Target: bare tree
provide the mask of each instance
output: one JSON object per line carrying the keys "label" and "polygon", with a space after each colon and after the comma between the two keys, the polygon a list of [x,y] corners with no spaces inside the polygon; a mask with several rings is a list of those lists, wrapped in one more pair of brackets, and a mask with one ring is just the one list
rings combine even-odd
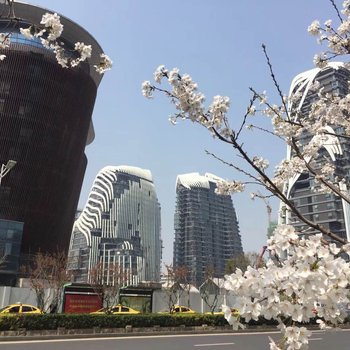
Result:
{"label": "bare tree", "polygon": [[166,296],[167,304],[169,312],[171,313],[174,305],[178,303],[182,295],[185,291],[188,295],[188,307],[189,305],[189,298],[188,275],[188,271],[187,267],[183,266],[174,268],[172,265],[165,265],[166,271],[167,280],[166,285],[164,289]]}
{"label": "bare tree", "polygon": [[61,299],[62,289],[65,284],[71,280],[70,276],[66,269],[67,262],[67,258],[65,253],[58,251],[54,253],[40,253],[42,252],[36,253],[29,265],[21,267],[22,272],[28,276],[30,288],[35,292],[37,300],[37,304],[40,309],[46,312],[57,312],[61,305]]}
{"label": "bare tree", "polygon": [[213,313],[217,306],[218,302],[218,297],[220,293],[220,289],[216,283],[210,278],[207,278],[205,281],[199,288],[200,293],[201,297],[205,303],[209,308],[211,313]]}
{"label": "bare tree", "polygon": [[207,267],[206,272],[206,279],[202,285],[199,288],[200,293],[201,297],[205,303],[209,308],[211,313],[213,313],[218,304],[220,292],[220,288],[214,281],[215,277],[215,271],[213,266],[212,265]]}
{"label": "bare tree", "polygon": [[190,293],[192,285],[191,283],[191,279],[190,272],[187,266],[181,266],[175,269],[175,275],[178,277],[176,277],[181,285],[184,292],[185,293],[186,293],[187,302],[187,306],[190,307]]}
{"label": "bare tree", "polygon": [[102,304],[105,308],[105,313],[110,313],[112,306],[119,303],[120,291],[122,287],[126,286],[128,279],[128,271],[126,271],[118,264],[111,264],[107,265],[102,263],[98,263],[91,269],[90,274],[90,282],[93,288],[100,298]]}

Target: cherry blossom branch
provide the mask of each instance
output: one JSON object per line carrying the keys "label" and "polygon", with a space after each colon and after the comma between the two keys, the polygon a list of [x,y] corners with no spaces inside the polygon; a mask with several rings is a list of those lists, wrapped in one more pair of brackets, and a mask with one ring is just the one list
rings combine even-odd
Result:
{"label": "cherry blossom branch", "polygon": [[341,23],[343,23],[343,18],[341,16],[338,8],[334,1],[335,0],[330,0],[331,3]]}
{"label": "cherry blossom branch", "polygon": [[271,131],[267,129],[251,124],[246,128],[251,129],[256,129],[263,132],[271,135],[272,136],[276,137],[285,142],[285,140],[282,136],[278,135]]}
{"label": "cherry blossom branch", "polygon": [[[207,129],[222,142],[230,144],[238,153],[252,168],[259,176],[254,176],[265,188],[282,201],[296,216],[301,222],[343,244],[347,241],[333,233],[324,227],[311,221],[304,216],[300,212],[293,203],[264,171],[268,163],[260,158],[256,157],[251,158],[245,151],[240,143],[234,130],[230,129],[228,123],[226,114],[229,104],[229,100],[220,96],[216,96],[213,103],[206,112],[202,105],[204,97],[201,93],[196,92],[197,86],[188,75],[180,75],[178,69],[174,69],[170,72],[163,66],[159,66],[154,75],[156,81],[160,83],[161,79],[165,77],[174,89],[171,92],[165,89],[157,88],[148,81],[143,83],[142,87],[144,96],[152,99],[154,91],[159,91],[167,95],[175,105],[180,112],[173,116],[173,123],[179,116],[183,119],[189,119],[193,122],[197,123]],[[218,188],[219,193],[228,194],[224,191],[242,191],[245,186],[241,183],[236,181],[227,184],[227,189],[223,183]],[[273,106],[270,106],[271,110],[275,110]]]}
{"label": "cherry blossom branch", "polygon": [[[188,119],[206,128],[219,140],[230,145],[250,168],[246,171],[213,155],[217,159],[256,181],[284,204],[283,209],[294,214],[293,219],[307,225],[309,229],[318,231],[306,237],[306,230],[298,233],[292,225],[278,225],[267,243],[267,248],[272,254],[265,267],[249,268],[244,272],[238,269],[235,273],[226,277],[225,288],[232,290],[237,297],[234,305],[223,307],[225,317],[234,329],[245,328],[240,319],[251,320],[258,320],[260,316],[278,321],[283,337],[279,343],[270,340],[270,349],[276,350],[299,349],[307,349],[311,332],[301,325],[315,318],[321,329],[337,325],[345,319],[339,305],[349,303],[349,279],[350,263],[339,255],[350,254],[350,243],[321,225],[314,222],[305,217],[288,197],[286,189],[289,179],[304,172],[321,179],[320,184],[337,194],[338,188],[320,174],[313,162],[319,154],[318,150],[328,142],[338,142],[339,135],[330,133],[336,126],[346,135],[350,135],[350,125],[346,111],[350,109],[350,94],[343,97],[316,88],[318,99],[311,107],[306,119],[297,106],[301,100],[303,91],[294,93],[288,99],[289,109],[275,78],[269,58],[266,54],[271,76],[282,100],[282,106],[269,105],[264,94],[254,95],[266,107],[265,114],[271,118],[274,128],[273,134],[281,138],[289,145],[291,154],[289,159],[284,160],[277,168],[274,178],[270,178],[265,172],[268,162],[260,157],[249,155],[239,139],[248,114],[243,117],[243,122],[237,133],[229,127],[227,115],[230,99],[216,95],[208,110],[203,106],[204,96],[196,91],[198,87],[187,74],[180,78],[177,68],[169,72],[161,65],[155,73],[155,79],[159,84],[162,77],[166,76],[172,88],[169,96],[179,112],[173,118],[173,122],[179,118]],[[311,34],[319,36],[321,41],[327,40],[331,51],[336,55],[341,55],[350,51],[350,0],[345,0],[342,12],[347,18],[336,31],[332,29],[330,20],[325,22],[325,29],[321,28],[318,21],[314,21],[308,29]],[[223,185],[222,194],[230,193],[243,191],[244,187],[242,183],[233,181]],[[315,57],[314,62],[322,69],[331,55],[322,54]],[[150,82],[144,82],[143,87],[143,94],[150,99],[155,90]],[[239,315],[232,315],[231,307],[239,310]],[[330,170],[322,169],[322,173],[331,175]],[[317,84],[312,85],[308,91],[313,91]],[[349,70],[350,65],[344,67]]]}
{"label": "cherry blossom branch", "polygon": [[243,117],[243,120],[241,125],[237,133],[236,134],[236,138],[237,140],[243,128],[246,123],[246,118],[247,120],[248,115],[250,115],[255,112],[255,109],[253,109],[254,104],[255,100],[259,97],[255,94],[254,95],[250,100],[249,107],[248,105],[247,111]]}
{"label": "cherry blossom branch", "polygon": [[[92,57],[92,47],[81,42],[75,42],[73,50],[68,50],[64,47],[64,43],[60,40],[59,40],[63,31],[63,26],[60,21],[60,16],[56,14],[45,13],[42,17],[40,24],[32,24],[25,28],[19,28],[20,32],[26,39],[31,40],[38,38],[40,39],[42,45],[53,52],[56,56],[57,62],[64,68],[70,68],[78,66],[82,62]],[[102,53],[100,56],[100,60],[93,65],[97,73],[101,74],[112,68],[112,61],[106,54]],[[12,23],[19,24],[20,19],[15,17],[15,8],[14,1],[8,0],[9,11],[7,17],[10,25]],[[12,31],[6,34],[2,33],[0,35],[0,49],[9,47],[11,38]],[[77,56],[74,58],[66,54],[67,51],[74,52]],[[6,57],[4,54],[0,55],[0,60],[4,60]]]}
{"label": "cherry blossom branch", "polygon": [[268,67],[269,67],[270,75],[277,90],[281,100],[286,116],[287,119],[290,120],[287,107],[286,105],[284,96],[280,87],[275,76],[271,62],[269,57],[267,53],[266,46],[265,44],[262,44],[262,48],[265,56]]}
{"label": "cherry blossom branch", "polygon": [[320,225],[309,220],[297,209],[292,201],[288,199],[285,195],[261,169],[257,167],[247,154],[235,140],[231,138],[234,148],[237,149],[247,163],[251,165],[251,166],[262,178],[261,182],[264,184],[265,188],[275,195],[278,198],[285,203],[294,214],[303,222],[309,226],[322,233],[339,242],[339,243],[346,244],[348,241],[335,234],[321,225]]}
{"label": "cherry blossom branch", "polygon": [[324,131],[324,134],[327,135],[334,136],[339,138],[350,139],[350,136],[348,135],[342,134],[338,134],[330,132]]}
{"label": "cherry blossom branch", "polygon": [[[228,166],[233,168],[237,171],[243,174],[252,179],[256,181],[252,182],[250,183],[252,184],[261,185],[265,187],[261,182],[260,180],[250,173],[242,169],[235,165],[224,160],[213,153],[209,152],[210,151],[205,150],[206,154],[211,156],[222,163]],[[246,185],[249,182],[245,182]]]}
{"label": "cherry blossom branch", "polygon": [[[285,195],[261,169],[255,165],[253,161],[238,143],[234,136],[232,134],[231,139],[232,145],[239,153],[248,164],[261,176],[262,180],[258,181],[268,190],[288,206],[291,211],[303,222],[310,227],[320,232],[338,242],[342,244],[346,244],[347,240],[342,238],[336,234],[332,232],[323,226],[307,219],[296,207],[292,201],[288,199]],[[215,134],[218,135],[219,139],[222,139],[221,135],[214,129]]]}

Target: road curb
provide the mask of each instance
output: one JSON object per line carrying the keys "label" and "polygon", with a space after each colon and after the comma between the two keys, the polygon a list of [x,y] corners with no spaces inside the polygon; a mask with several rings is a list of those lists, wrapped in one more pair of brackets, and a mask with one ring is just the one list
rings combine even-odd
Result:
{"label": "road curb", "polygon": [[77,330],[70,329],[65,332],[61,329],[49,331],[27,331],[23,330],[15,331],[9,331],[13,334],[3,335],[2,336],[0,331],[0,341],[14,341],[43,340],[66,339],[72,339],[112,337],[148,336],[157,335],[194,334],[228,333],[236,334],[235,333],[263,332],[276,331],[276,327],[270,327],[258,328],[256,327],[238,331],[234,330],[230,327],[184,327],[179,327],[170,329],[165,327],[157,327],[157,329],[148,330],[121,328],[123,329],[117,329],[110,331],[102,329],[99,333],[92,329],[75,329]]}
{"label": "road curb", "polygon": [[[4,331],[0,332],[0,342],[6,342],[40,340],[74,339],[93,338],[103,338],[139,336],[167,335],[186,334],[199,334],[226,333],[237,334],[257,332],[279,332],[276,326],[252,326],[242,330],[233,330],[230,326],[220,327],[210,327],[203,325],[204,326],[192,327],[160,327],[158,326],[150,328],[134,328],[130,326],[129,327],[112,329],[108,328],[104,329],[69,329],[59,328],[55,330],[27,331],[24,329],[20,329],[16,331]],[[315,325],[310,325],[306,327],[310,330],[319,330],[319,327]],[[343,329],[350,329],[350,325],[348,324],[338,328]]]}

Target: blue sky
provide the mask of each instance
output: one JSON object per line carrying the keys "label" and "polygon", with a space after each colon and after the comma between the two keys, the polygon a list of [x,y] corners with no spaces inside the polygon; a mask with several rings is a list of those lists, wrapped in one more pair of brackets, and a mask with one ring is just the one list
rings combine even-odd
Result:
{"label": "blue sky", "polygon": [[[206,97],[209,104],[213,96],[218,94],[229,96],[232,104],[230,118],[232,127],[238,127],[250,98],[248,87],[252,86],[259,91],[266,90],[271,101],[278,102],[261,49],[262,42],[266,45],[281,87],[286,93],[293,77],[300,72],[313,68],[312,59],[314,54],[321,51],[314,38],[307,34],[307,27],[315,18],[324,21],[330,18],[337,19],[329,0],[177,0],[106,0],[102,1],[84,0],[34,0],[34,4],[53,10],[73,20],[88,30],[97,40],[114,62],[114,69],[106,73],[99,88],[93,116],[96,135],[95,141],[85,149],[89,161],[82,190],[79,206],[83,208],[96,173],[106,165],[133,165],[151,170],[162,209],[163,262],[172,262],[173,225],[176,175],[189,172],[213,173],[226,179],[240,178],[232,170],[205,154],[205,148],[230,162],[241,163],[232,150],[212,139],[208,132],[199,126],[186,122],[173,126],[168,121],[168,117],[174,110],[165,97],[160,96],[151,101],[144,98],[141,93],[141,81],[152,79],[154,70],[162,63],[169,68],[178,67],[181,72],[190,74]],[[232,197],[238,215],[244,251],[259,251],[266,241],[267,214],[264,202],[249,200],[249,191]],[[285,146],[277,141],[256,132],[247,131],[243,140],[250,155],[261,155],[271,160],[271,170],[286,154]],[[277,217],[277,202],[272,202],[274,207],[273,217]]]}

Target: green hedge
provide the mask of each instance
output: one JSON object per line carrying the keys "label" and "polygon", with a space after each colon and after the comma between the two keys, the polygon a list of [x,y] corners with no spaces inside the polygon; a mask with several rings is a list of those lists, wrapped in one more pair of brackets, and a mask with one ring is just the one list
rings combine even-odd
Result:
{"label": "green hedge", "polygon": [[152,327],[156,325],[163,327],[174,327],[182,325],[189,326],[200,326],[204,324],[211,326],[223,326],[228,324],[223,316],[197,314],[187,315],[153,314],[131,315],[101,315],[79,314],[46,314],[42,315],[28,315],[6,316],[0,317],[0,331],[11,330],[17,330],[20,328],[24,328],[28,330],[52,330],[61,327],[68,329],[77,329],[98,327],[105,328],[123,328],[127,325],[131,325],[134,327]]}
{"label": "green hedge", "polygon": [[[159,326],[163,327],[192,326],[200,326],[204,324],[211,326],[228,326],[227,322],[222,315],[198,314],[182,315],[158,314],[122,315],[101,315],[79,314],[54,314],[34,315],[0,316],[0,331],[15,330],[22,328],[29,330],[54,330],[59,327],[63,327],[67,329],[80,329],[97,327],[104,328],[125,328],[125,326],[130,325],[136,328]],[[252,320],[248,323],[250,326],[269,325],[277,325],[276,321],[268,320],[262,318],[257,321]]]}

